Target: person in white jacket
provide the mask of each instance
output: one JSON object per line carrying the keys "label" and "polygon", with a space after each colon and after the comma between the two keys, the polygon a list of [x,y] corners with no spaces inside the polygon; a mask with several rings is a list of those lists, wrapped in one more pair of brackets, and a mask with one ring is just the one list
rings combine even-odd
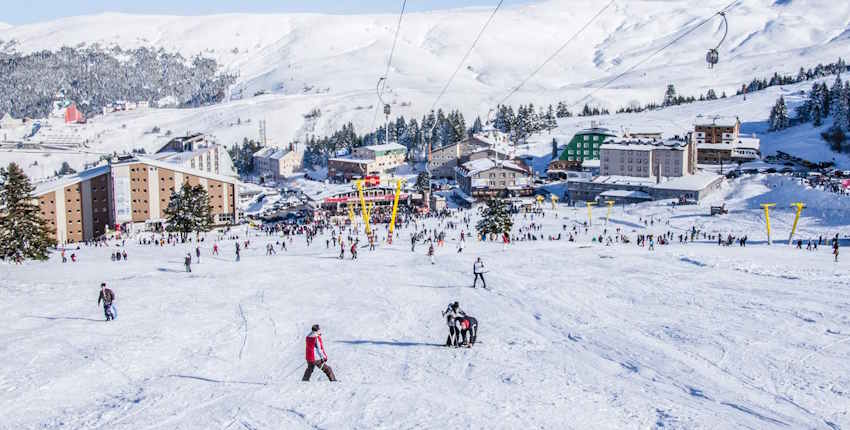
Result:
{"label": "person in white jacket", "polygon": [[475,278],[473,284],[473,288],[477,288],[477,280],[480,278],[483,284],[483,286],[486,290],[486,282],[484,279],[483,275],[485,272],[485,267],[480,257],[479,256],[474,264],[473,270]]}

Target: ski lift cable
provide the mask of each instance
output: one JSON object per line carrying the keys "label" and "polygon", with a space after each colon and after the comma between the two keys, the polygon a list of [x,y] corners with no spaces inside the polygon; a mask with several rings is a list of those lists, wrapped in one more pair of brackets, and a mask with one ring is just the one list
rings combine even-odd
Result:
{"label": "ski lift cable", "polygon": [[432,104],[429,111],[433,111],[439,101],[446,92],[463,65],[467,60],[473,51],[483,34],[490,24],[505,0],[500,0],[491,13],[469,48],[444,86]]}
{"label": "ski lift cable", "polygon": [[530,74],[507,94],[496,106],[502,105],[517,92],[531,79],[550,62],[556,57],[574,40],[582,33],[600,16],[615,2],[615,0],[611,0],[602,8],[562,45]]}
{"label": "ski lift cable", "polygon": [[[385,86],[389,71],[391,67],[392,61],[397,44],[398,36],[400,32],[401,23],[405,12],[407,0],[403,0],[402,5],[401,12],[400,12],[394,37],[392,46],[389,54],[385,71],[382,77]],[[376,105],[373,118],[372,124],[369,129],[373,131],[377,116],[380,110],[379,106]],[[379,101],[381,100],[380,95],[378,97]],[[381,87],[381,91],[382,91],[384,87]]]}
{"label": "ski lift cable", "polygon": [[573,108],[578,105],[587,100],[599,91],[603,89],[635,70],[635,69],[678,42],[710,21],[710,20],[719,15],[724,15],[724,20],[726,11],[742,0],[734,0],[718,11],[706,18],[695,26],[681,34],[673,40],[652,53],[640,61],[632,65],[628,69],[607,81],[601,86],[596,88],[582,98],[573,103],[568,107]]}

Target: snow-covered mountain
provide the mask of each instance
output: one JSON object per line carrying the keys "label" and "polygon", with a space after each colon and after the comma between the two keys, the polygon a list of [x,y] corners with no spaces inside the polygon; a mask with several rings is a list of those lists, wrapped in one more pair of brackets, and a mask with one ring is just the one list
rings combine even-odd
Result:
{"label": "snow-covered mountain", "polygon": [[[161,47],[188,55],[209,55],[240,76],[232,92],[244,99],[195,111],[155,113],[120,119],[131,129],[171,123],[176,132],[205,127],[229,140],[256,136],[257,120],[267,119],[268,134],[278,145],[306,134],[325,134],[352,120],[360,133],[375,125],[375,81],[384,73],[398,15],[331,15],[309,14],[258,15],[235,14],[197,17],[123,15],[110,13],[0,29],[0,40],[14,40],[20,53],[83,44]],[[836,60],[850,50],[850,4],[823,0],[741,0],[728,9],[729,33],[720,50],[721,63],[713,70],[706,69],[704,56],[723,36],[723,22],[718,16],[591,98],[591,102],[613,106],[660,100],[668,82],[675,84],[680,94],[696,96],[710,88],[731,93],[751,79]],[[579,101],[608,79],[622,73],[723,7],[727,2],[622,0],[616,2],[507,102],[514,104],[533,102],[538,105]],[[501,9],[437,108],[461,108],[470,121],[474,115],[483,115],[605,5],[589,0],[552,0]],[[489,7],[405,14],[389,77],[389,99],[394,103],[393,114],[419,118],[427,111],[490,13]],[[317,107],[324,113],[317,121],[306,122],[302,115]],[[253,98],[261,90],[271,94]],[[242,127],[229,127],[239,119]]]}

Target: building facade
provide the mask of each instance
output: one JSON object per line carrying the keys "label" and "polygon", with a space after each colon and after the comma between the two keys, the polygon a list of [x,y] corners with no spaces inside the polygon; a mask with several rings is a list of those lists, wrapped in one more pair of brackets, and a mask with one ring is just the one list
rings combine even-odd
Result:
{"label": "building facade", "polygon": [[732,143],[738,139],[740,132],[740,128],[741,124],[739,118],[729,118],[717,116],[711,117],[698,116],[694,128],[694,132],[692,136],[696,144],[711,144]]}
{"label": "building facade", "polygon": [[261,177],[274,180],[280,180],[291,176],[298,172],[302,168],[303,164],[304,154],[296,144],[292,143],[286,148],[265,147],[253,155],[253,162],[255,170]]}
{"label": "building facade", "polygon": [[216,174],[230,175],[233,171],[232,161],[224,149],[219,145],[213,142],[208,135],[201,133],[196,133],[185,136],[174,138],[159,149],[152,157],[157,160],[177,165],[186,168]]}
{"label": "building facade", "polygon": [[633,139],[612,139],[605,142],[601,147],[600,174],[604,176],[621,176],[642,177],[646,178],[658,176],[665,177],[679,177],[695,173],[696,154],[693,143],[686,139],[651,140]]}
{"label": "building facade", "polygon": [[606,128],[592,127],[592,128],[579,131],[573,137],[561,153],[558,159],[562,162],[558,164],[559,168],[576,169],[580,169],[583,162],[587,160],[598,160],[600,156],[600,146],[607,140],[618,136],[614,132]]}
{"label": "building facade", "polygon": [[469,137],[461,141],[455,143],[431,150],[428,165],[432,177],[444,179],[454,179],[455,175],[455,168],[464,163],[473,159],[473,154],[488,150],[496,150],[495,148],[500,145],[508,145],[508,135],[492,130],[487,130]]}
{"label": "building facade", "polygon": [[233,224],[238,221],[237,211],[238,191],[237,182],[232,178],[189,169],[151,159],[128,157],[74,175],[38,185],[34,194],[38,201],[42,216],[54,233],[55,239],[60,243],[70,243],[92,240],[105,234],[108,229],[119,226],[124,229],[132,225],[152,222],[163,223],[171,194],[185,183],[203,186],[209,194],[214,224],[219,225]]}
{"label": "building facade", "polygon": [[463,193],[474,198],[521,196],[527,196],[533,194],[533,181],[531,170],[519,160],[512,160],[498,161],[487,158],[467,162],[457,167],[455,180]]}
{"label": "building facade", "polygon": [[391,170],[404,164],[407,148],[397,143],[390,143],[381,145],[373,145],[354,148],[353,153],[353,158],[358,159],[373,160],[372,168],[379,172],[386,172]]}

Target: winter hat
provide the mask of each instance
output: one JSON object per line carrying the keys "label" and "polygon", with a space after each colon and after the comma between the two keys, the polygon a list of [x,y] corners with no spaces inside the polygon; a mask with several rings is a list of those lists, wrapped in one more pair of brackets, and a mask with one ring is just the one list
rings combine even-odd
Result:
{"label": "winter hat", "polygon": [[106,285],[105,281],[104,283],[103,281],[101,284],[101,287],[105,287]]}
{"label": "winter hat", "polygon": [[314,324],[311,328],[312,331],[315,332],[319,331],[320,329],[320,328],[319,324]]}

